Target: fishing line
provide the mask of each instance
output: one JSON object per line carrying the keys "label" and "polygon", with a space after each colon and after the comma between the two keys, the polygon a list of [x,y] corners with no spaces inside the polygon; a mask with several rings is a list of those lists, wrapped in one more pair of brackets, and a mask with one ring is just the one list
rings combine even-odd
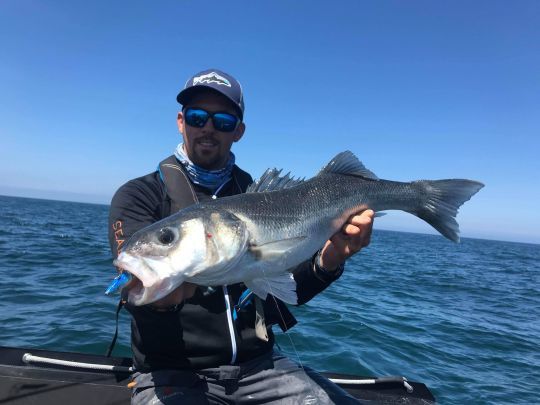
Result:
{"label": "fishing line", "polygon": [[[301,368],[305,371],[305,369],[302,362],[298,352],[296,346],[293,341],[292,337],[288,331],[289,330],[287,330],[282,332],[286,335],[290,342],[297,359],[299,364]],[[280,317],[283,323],[285,324],[285,319],[280,309],[279,308],[277,301],[274,295],[272,293],[272,299],[273,299],[277,309]]]}
{"label": "fishing line", "polygon": [[[286,335],[290,342],[300,367],[303,371],[308,381],[312,382],[313,381],[307,372],[302,362],[298,351],[294,343],[291,335],[286,330],[282,332]],[[267,280],[266,275],[263,268],[263,274],[265,282],[267,283],[268,289],[270,292],[276,308],[283,324],[286,324],[285,319],[279,307],[277,300],[272,291],[272,288],[270,284]],[[314,398],[317,398],[317,393],[313,384],[309,384],[309,388],[313,394]]]}
{"label": "fishing line", "polygon": [[[267,283],[268,289],[270,291],[272,299],[274,300],[275,306],[282,321],[285,326],[286,324],[285,318],[283,315],[280,309],[276,299],[273,293],[272,288],[266,277],[265,271],[263,268],[263,273],[265,282]],[[295,344],[294,343],[292,337],[288,332],[289,331],[284,331],[282,332],[286,335],[290,342],[301,369],[305,371],[305,367],[304,367],[302,362]]]}

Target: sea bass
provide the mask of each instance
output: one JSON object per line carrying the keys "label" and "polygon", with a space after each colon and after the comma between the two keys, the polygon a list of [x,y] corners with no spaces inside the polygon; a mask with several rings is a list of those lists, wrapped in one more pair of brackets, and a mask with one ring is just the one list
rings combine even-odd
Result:
{"label": "sea bass", "polygon": [[339,231],[351,215],[368,208],[378,212],[386,210],[403,210],[423,219],[451,241],[459,242],[459,228],[455,218],[459,207],[484,186],[480,182],[462,179],[403,182],[382,180],[370,171],[350,152],[346,151],[337,155],[314,177],[308,180],[295,179],[289,176],[280,176],[280,170],[267,170],[263,176],[249,187],[246,193],[192,205],[135,233],[129,240],[113,264],[139,279],[143,285],[129,290],[128,300],[135,305],[149,304],[165,296],[185,282],[206,286],[228,285],[242,282],[263,300],[270,293],[286,303],[297,303],[295,280],[289,270],[313,256],[333,234]]}

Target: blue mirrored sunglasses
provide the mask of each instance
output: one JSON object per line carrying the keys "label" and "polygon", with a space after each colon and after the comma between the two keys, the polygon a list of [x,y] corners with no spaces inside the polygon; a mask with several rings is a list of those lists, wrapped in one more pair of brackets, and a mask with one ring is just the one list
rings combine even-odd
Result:
{"label": "blue mirrored sunglasses", "polygon": [[193,127],[202,128],[211,116],[212,122],[215,129],[222,132],[231,132],[235,130],[240,120],[239,118],[229,113],[221,112],[211,113],[202,109],[192,108],[188,108],[184,110],[184,119],[187,124]]}

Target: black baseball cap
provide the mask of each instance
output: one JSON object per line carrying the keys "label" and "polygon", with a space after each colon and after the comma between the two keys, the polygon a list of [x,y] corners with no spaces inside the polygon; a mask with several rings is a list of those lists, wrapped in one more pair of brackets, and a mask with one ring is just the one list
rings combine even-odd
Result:
{"label": "black baseball cap", "polygon": [[236,79],[230,75],[217,69],[208,69],[196,74],[187,81],[182,91],[177,96],[177,101],[184,106],[192,98],[195,93],[201,89],[212,89],[222,94],[232,102],[238,111],[240,119],[243,119],[244,109],[244,103],[242,87]]}

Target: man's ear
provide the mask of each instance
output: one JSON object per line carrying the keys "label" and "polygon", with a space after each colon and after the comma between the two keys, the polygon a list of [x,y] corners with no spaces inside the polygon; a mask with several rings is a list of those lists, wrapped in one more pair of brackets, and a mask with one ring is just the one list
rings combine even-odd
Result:
{"label": "man's ear", "polygon": [[184,114],[180,111],[177,116],[177,125],[180,132],[181,133],[183,134],[184,132],[184,127],[185,123],[183,115]]}
{"label": "man's ear", "polygon": [[236,130],[236,132],[234,138],[234,142],[238,142],[242,137],[245,131],[245,129],[246,127],[244,122],[241,122]]}

